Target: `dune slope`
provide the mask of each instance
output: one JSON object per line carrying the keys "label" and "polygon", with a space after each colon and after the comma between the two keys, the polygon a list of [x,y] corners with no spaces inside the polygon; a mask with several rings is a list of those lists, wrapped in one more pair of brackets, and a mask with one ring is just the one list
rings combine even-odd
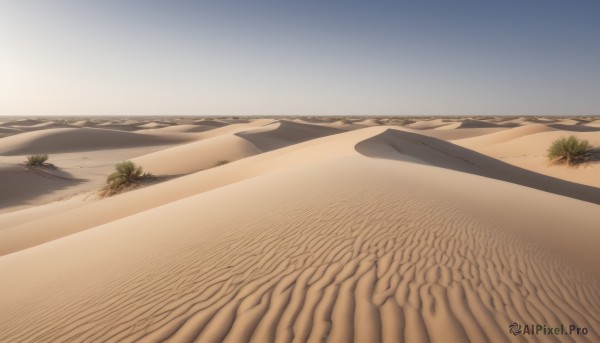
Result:
{"label": "dune slope", "polygon": [[48,197],[55,191],[77,185],[80,181],[61,171],[51,171],[42,169],[28,168],[22,165],[4,164],[0,164],[0,209],[13,206],[19,203],[26,204],[33,199],[44,196]]}
{"label": "dune slope", "polygon": [[254,132],[253,131],[239,132],[237,135],[251,142],[262,151],[270,151],[309,140],[344,132],[343,130],[331,127],[301,123],[284,120],[280,120],[279,122],[268,127],[259,129]]}
{"label": "dune slope", "polygon": [[54,153],[111,149],[119,149],[131,147],[168,144],[185,141],[183,137],[172,135],[147,135],[110,130],[91,128],[63,128],[61,129],[49,129],[24,133],[0,139],[0,154],[7,155],[15,155],[45,153]]}
{"label": "dune slope", "polygon": [[195,142],[185,144],[156,152],[133,159],[133,161],[148,171],[158,175],[175,175],[186,174],[213,167],[215,167],[219,161],[224,161],[231,162],[239,159],[257,154],[261,152],[251,143],[244,139],[231,134],[226,134],[209,138]]}
{"label": "dune slope", "polygon": [[451,143],[414,133],[389,129],[383,133],[356,145],[358,151],[368,156],[403,160],[427,164],[483,176],[517,184],[594,203],[600,205],[600,188],[574,183],[551,177],[513,166],[495,159]]}
{"label": "dune slope", "polygon": [[[472,185],[461,200],[482,199],[491,186],[503,195],[513,194],[522,207],[541,198],[548,199],[547,193],[465,173],[425,165],[353,155],[343,156],[251,179],[193,196],[90,230],[0,258],[0,273],[5,279],[0,285],[0,341],[137,341],[206,342],[355,341],[360,342],[435,341],[454,342],[507,341],[509,322],[573,323],[590,328],[587,339],[597,341],[600,322],[600,283],[581,267],[569,261],[565,251],[551,249],[543,242],[530,240],[490,217],[478,217],[467,207],[456,205],[456,195],[446,181],[449,177]],[[576,206],[582,211],[597,209],[598,205],[550,195],[550,206]],[[593,221],[576,210],[564,216],[582,230],[593,228]],[[586,240],[597,238],[599,234],[589,231]]]}

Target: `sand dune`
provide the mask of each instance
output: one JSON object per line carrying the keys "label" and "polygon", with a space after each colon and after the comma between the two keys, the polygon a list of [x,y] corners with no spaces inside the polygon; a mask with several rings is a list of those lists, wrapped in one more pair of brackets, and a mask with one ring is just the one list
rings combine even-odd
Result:
{"label": "sand dune", "polygon": [[201,132],[196,135],[200,139],[206,139],[223,135],[233,134],[241,132],[248,131],[268,125],[276,121],[267,119],[266,119],[259,119],[251,122],[243,123],[232,124],[223,126],[215,126],[210,130]]}
{"label": "sand dune", "polygon": [[490,121],[471,119],[456,120],[444,119],[430,119],[432,120],[419,121],[405,126],[414,129],[422,130],[437,129],[469,129],[488,128],[507,127],[516,126],[519,124],[513,123],[495,123]]}
{"label": "sand dune", "polygon": [[403,129],[405,131],[413,132],[436,138],[446,140],[451,140],[464,139],[474,137],[487,135],[502,131],[507,130],[507,128],[500,127],[488,128],[474,128],[452,129],[443,129],[443,127],[439,127],[434,129],[422,130],[414,131]]}
{"label": "sand dune", "polygon": [[0,127],[0,138],[10,136],[16,134],[22,133],[23,131],[19,129],[7,127]]}
{"label": "sand dune", "polygon": [[28,204],[32,199],[47,198],[55,191],[77,185],[80,181],[63,172],[44,169],[30,169],[22,165],[4,164],[0,164],[0,187],[2,194],[0,198],[0,208],[15,207],[14,204]]}
{"label": "sand dune", "polygon": [[186,141],[180,136],[169,136],[147,135],[109,130],[90,128],[83,128],[73,129],[68,128],[64,129],[50,129],[24,133],[0,139],[0,154],[7,155],[19,155],[41,153],[51,153],[81,151],[108,149],[118,149],[126,147],[142,146],[147,145],[158,145]]}
{"label": "sand dune", "polygon": [[600,127],[600,120],[593,120],[591,121],[584,125],[587,125],[585,126],[596,127]]}
{"label": "sand dune", "polygon": [[8,134],[19,133],[23,132],[21,129],[9,127],[0,127],[0,133],[4,134],[4,133]]}
{"label": "sand dune", "polygon": [[[221,127],[226,126],[229,124],[220,121],[214,120],[197,120],[199,121],[195,121],[194,124],[199,125],[209,126],[216,127]],[[241,123],[246,123],[249,121],[241,121]]]}
{"label": "sand dune", "polygon": [[285,120],[282,120],[270,126],[258,129],[254,131],[239,132],[237,135],[251,142],[262,151],[268,151],[313,139],[344,132],[342,130],[330,127],[298,123]]}
{"label": "sand dune", "polygon": [[84,127],[92,127],[98,124],[99,123],[89,120],[81,120],[70,123],[75,126]]}
{"label": "sand dune", "polygon": [[169,124],[157,122],[149,122],[144,124],[138,125],[136,125],[137,127],[147,129],[163,128],[169,126]]}
{"label": "sand dune", "polygon": [[[321,138],[254,156],[216,168],[209,169],[160,184],[105,199],[94,204],[88,204],[69,212],[59,212],[47,218],[26,221],[0,231],[0,255],[7,254],[116,220],[171,202],[233,183],[243,181],[250,178],[308,163],[312,163],[336,156],[354,153],[353,145],[357,142],[382,132],[383,128],[375,127],[341,134]],[[63,225],[67,221],[70,225]]]}
{"label": "sand dune", "polygon": [[77,126],[66,124],[61,123],[47,122],[48,123],[43,123],[35,125],[26,126],[22,126],[16,125],[10,127],[16,129],[17,129],[23,132],[37,131],[42,130],[52,129],[67,128],[78,128]]}
{"label": "sand dune", "polygon": [[210,138],[196,142],[180,145],[133,159],[133,161],[144,168],[145,170],[157,175],[174,175],[187,174],[209,168],[215,167],[219,161],[224,161],[231,162],[262,152],[245,139],[230,134]]}
{"label": "sand dune", "polygon": [[[472,216],[472,212],[454,204],[457,196],[445,181],[448,176],[476,186],[464,198],[481,198],[478,190],[493,188],[504,190],[501,195],[516,193],[521,204],[547,197],[543,192],[502,183],[494,180],[418,164],[345,156],[241,182],[188,198],[146,212],[0,259],[0,270],[7,279],[0,285],[2,306],[0,340],[17,341],[53,340],[145,341],[260,342],[295,340],[304,341],[366,341],[433,340],[450,342],[507,340],[507,325],[514,320],[526,322],[532,318],[543,323],[575,322],[590,328],[589,339],[598,340],[600,285],[581,268],[558,258],[562,254],[496,223]],[[577,206],[582,211],[567,216],[581,231],[588,230],[588,239],[598,238],[589,216],[577,216],[598,206],[556,196],[548,201],[555,206]]]}
{"label": "sand dune", "polygon": [[[39,232],[42,222],[28,222],[5,231],[5,236],[0,237],[0,254],[4,254],[41,243],[149,209],[179,199],[263,174],[315,162],[334,156],[345,155],[353,152],[354,144],[360,152],[365,144],[369,145],[374,141],[368,139],[386,131],[386,127],[373,127],[321,138],[255,156],[221,167],[194,174],[172,181],[136,191],[144,201],[135,201],[137,195],[127,194],[104,200],[95,206],[86,206],[68,214],[59,213],[54,220],[43,222],[43,233]],[[432,163],[475,174],[484,174],[489,177],[518,182],[527,186],[561,194],[574,194],[589,201],[598,201],[597,190],[525,171],[447,143],[435,140],[419,135],[412,135],[418,140],[403,142],[409,147],[431,145],[436,148],[440,145],[442,153],[429,148],[399,157],[421,163]],[[394,137],[390,143],[378,137],[375,141],[382,145],[380,150],[384,158],[399,158],[397,151],[391,148],[391,144],[397,144]],[[442,156],[441,161],[425,161],[411,157],[425,151],[425,156]],[[67,230],[61,223],[68,218],[72,218]],[[164,158],[169,158],[170,150],[165,150]],[[153,163],[160,164],[161,158],[155,158]],[[267,130],[262,133],[267,136],[271,130]],[[372,149],[368,148],[368,154],[372,156]],[[189,145],[193,147],[205,147],[202,145]],[[403,134],[394,130],[393,134]],[[481,165],[470,165],[475,162]],[[403,136],[400,141],[407,138]],[[178,166],[185,163],[179,162]]]}
{"label": "sand dune", "polygon": [[30,129],[42,129],[61,128],[73,128],[76,126],[65,123],[64,123],[49,121],[42,123],[38,124],[29,126]]}
{"label": "sand dune", "polygon": [[554,131],[555,129],[549,126],[542,124],[532,124],[524,126],[517,127],[496,132],[485,135],[479,137],[462,139],[458,144],[465,146],[488,146],[505,142],[525,136],[543,132]]}
{"label": "sand dune", "polygon": [[458,127],[459,129],[472,128],[483,128],[506,127],[514,127],[520,125],[517,123],[508,123],[506,122],[499,124],[486,121],[470,119],[466,119],[461,121],[459,126]]}
{"label": "sand dune", "polygon": [[449,125],[449,123],[442,120],[444,119],[432,119],[434,120],[418,121],[418,122],[406,125],[408,128],[421,130],[432,129],[448,125]]}
{"label": "sand dune", "polygon": [[569,126],[573,125],[577,125],[581,123],[579,120],[573,119],[564,119],[556,121],[552,124],[565,125]]}
{"label": "sand dune", "polygon": [[[496,141],[493,137],[484,136],[461,140],[452,141],[454,143],[528,170],[569,181],[600,188],[600,167],[597,163],[585,164],[575,168],[551,164],[547,157],[547,150],[553,141],[561,137],[574,135],[582,139],[586,139],[594,146],[600,146],[600,132],[577,132],[552,129],[553,130],[542,130],[536,133],[532,129],[531,134],[515,135],[507,135],[512,139]],[[528,127],[522,127],[524,132]]]}
{"label": "sand dune", "polygon": [[45,123],[44,122],[39,120],[29,119],[21,119],[19,120],[10,120],[1,124],[0,125],[1,126],[5,127],[16,126],[31,126],[41,124]]}
{"label": "sand dune", "polygon": [[167,126],[160,128],[149,129],[139,130],[135,133],[153,133],[164,132],[183,133],[198,132],[202,132],[210,130],[215,128],[215,126],[201,125],[184,124],[182,125],[177,125]]}
{"label": "sand dune", "polygon": [[[507,131],[505,138],[511,139],[500,140],[496,140],[497,137],[485,137],[487,136],[476,137],[472,139],[458,140],[452,141],[456,144],[473,149],[484,151],[494,156],[501,154],[505,156],[518,155],[533,155],[545,157],[548,149],[552,142],[558,138],[573,135],[579,138],[588,140],[592,145],[597,146],[600,144],[600,132],[596,131],[592,132],[575,132],[551,129],[545,129],[541,127],[529,129],[529,127],[523,127],[522,130],[514,129],[515,131]],[[495,134],[502,136],[503,132]]]}
{"label": "sand dune", "polygon": [[459,128],[460,128],[461,123],[459,122],[453,122],[451,123],[447,123],[443,125],[435,127],[435,128],[432,129],[439,130],[453,130]]}
{"label": "sand dune", "polygon": [[[346,131],[359,129],[375,125],[373,120],[364,121],[348,120],[336,120],[338,121],[319,123],[318,125]],[[314,125],[314,122],[308,121],[301,119],[293,119],[292,122],[303,124]]]}
{"label": "sand dune", "polygon": [[600,205],[600,189],[549,177],[510,165],[454,144],[433,138],[413,133],[395,130],[388,130],[381,134],[356,145],[356,150],[368,156],[423,163],[437,167],[446,168],[496,179],[590,202]]}
{"label": "sand dune", "polygon": [[107,125],[99,126],[101,125],[95,126],[98,128],[110,130],[123,131],[127,132],[134,131],[143,130],[143,128],[140,128],[134,125],[126,124],[115,124],[113,125]]}
{"label": "sand dune", "polygon": [[[0,215],[0,342],[76,341],[211,342],[417,342],[511,341],[508,326],[510,322],[577,325],[589,328],[587,336],[562,336],[560,340],[600,341],[600,257],[597,215],[600,205],[600,188],[584,186],[527,171],[488,156],[504,148],[523,152],[547,146],[547,140],[570,132],[538,123],[511,128],[505,126],[460,128],[453,122],[440,120],[436,130],[374,125],[349,131],[291,121],[257,120],[194,133],[194,141],[181,141],[189,135],[189,122],[145,134],[91,129],[49,129],[0,139],[0,151],[38,144],[53,145],[74,131],[87,133],[78,138],[87,149],[112,149],[130,138],[182,144],[133,159],[155,173],[188,175],[105,199],[82,201],[83,197]],[[226,154],[232,162],[221,167],[202,170]],[[597,144],[598,132],[579,132],[581,136]],[[460,137],[457,145],[429,136]],[[333,125],[337,120],[306,119]]]}
{"label": "sand dune", "polygon": [[580,132],[596,132],[600,131],[600,127],[597,127],[585,125],[575,125],[555,124],[549,124],[548,126],[552,127],[553,128],[565,131]]}

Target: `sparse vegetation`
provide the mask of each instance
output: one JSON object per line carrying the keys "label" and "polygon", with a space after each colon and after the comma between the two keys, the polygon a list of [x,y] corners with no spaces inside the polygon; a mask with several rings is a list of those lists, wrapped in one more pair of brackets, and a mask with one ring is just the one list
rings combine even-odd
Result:
{"label": "sparse vegetation", "polygon": [[554,141],[548,151],[548,157],[559,162],[566,162],[567,165],[571,165],[578,161],[582,161],[585,156],[587,151],[592,147],[587,140],[579,139],[572,135],[568,137],[562,137]]}
{"label": "sparse vegetation", "polygon": [[141,166],[137,166],[131,161],[125,161],[115,165],[115,172],[108,176],[107,180],[107,184],[101,192],[103,196],[110,196],[122,192],[122,191],[134,188],[138,186],[140,182],[152,178],[152,173],[143,173],[143,170]]}
{"label": "sparse vegetation", "polygon": [[221,166],[229,163],[229,161],[227,160],[220,160],[216,162],[215,166]]}
{"label": "sparse vegetation", "polygon": [[50,165],[46,163],[46,162],[49,158],[47,154],[40,154],[36,155],[31,155],[27,157],[27,161],[24,163],[28,166],[35,167]]}

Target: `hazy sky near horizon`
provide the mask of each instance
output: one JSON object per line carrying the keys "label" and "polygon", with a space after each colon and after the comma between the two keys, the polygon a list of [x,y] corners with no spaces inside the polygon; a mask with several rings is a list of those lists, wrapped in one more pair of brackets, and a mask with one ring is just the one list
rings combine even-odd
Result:
{"label": "hazy sky near horizon", "polygon": [[591,115],[600,114],[600,1],[557,0],[451,1],[227,1],[58,1],[0,0],[0,115],[297,115],[475,115],[479,114],[502,115]]}

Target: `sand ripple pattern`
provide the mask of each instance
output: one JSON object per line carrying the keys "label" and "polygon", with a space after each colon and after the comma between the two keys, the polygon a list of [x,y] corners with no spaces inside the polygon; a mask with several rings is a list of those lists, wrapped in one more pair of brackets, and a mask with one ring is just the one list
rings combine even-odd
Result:
{"label": "sand ripple pattern", "polygon": [[[556,324],[571,323],[589,327],[590,333],[585,337],[576,337],[580,341],[600,341],[600,285],[581,270],[531,242],[521,240],[507,231],[448,203],[434,200],[403,182],[378,181],[376,176],[362,181],[350,188],[347,182],[366,170],[348,171],[347,177],[332,176],[320,184],[291,183],[285,177],[266,188],[257,179],[240,185],[235,194],[250,190],[257,192],[260,204],[245,210],[243,199],[228,198],[232,216],[203,225],[203,217],[223,204],[218,200],[202,203],[203,198],[189,200],[198,201],[199,206],[186,214],[197,218],[197,226],[184,229],[160,228],[173,233],[163,235],[161,244],[148,251],[133,252],[120,268],[87,287],[72,282],[44,285],[56,290],[56,297],[46,298],[32,293],[0,312],[0,342],[163,342],[464,342],[498,342],[518,339],[509,335],[508,328],[511,322]],[[209,225],[210,234],[199,234],[195,227]],[[297,197],[281,197],[289,192],[299,192]],[[101,272],[92,268],[82,278]],[[559,341],[569,341],[571,337],[563,336]]]}

